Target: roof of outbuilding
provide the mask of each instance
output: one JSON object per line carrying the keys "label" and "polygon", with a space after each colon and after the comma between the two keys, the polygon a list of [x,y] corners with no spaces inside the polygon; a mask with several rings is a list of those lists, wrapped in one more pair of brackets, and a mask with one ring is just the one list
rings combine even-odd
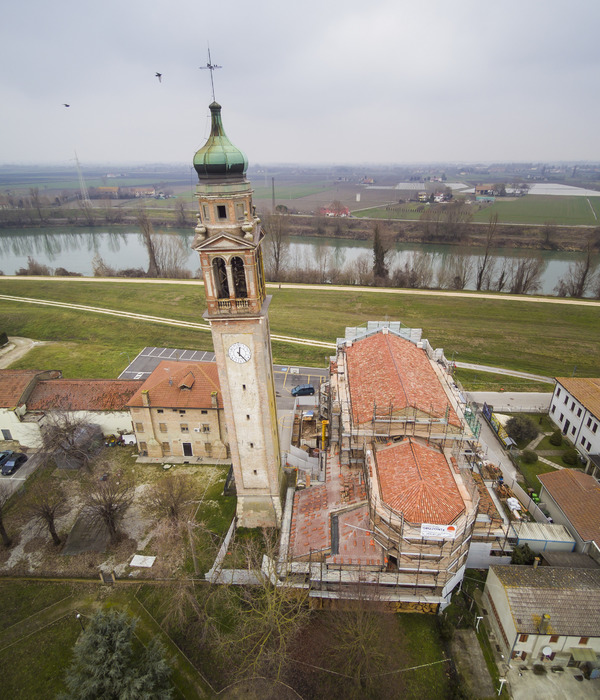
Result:
{"label": "roof of outbuilding", "polygon": [[48,381],[44,380],[38,382],[27,401],[27,407],[29,411],[56,409],[76,411],[122,411],[127,409],[127,403],[144,382],[139,380],[81,379],[57,379]]}
{"label": "roof of outbuilding", "polygon": [[354,421],[360,424],[372,419],[375,403],[380,413],[388,411],[391,405],[396,412],[409,407],[415,407],[428,414],[442,419],[448,409],[448,421],[454,425],[459,425],[460,421],[451,405],[445,392],[425,352],[410,341],[392,334],[379,332],[371,336],[355,341],[345,350],[348,368],[348,378]]}
{"label": "roof of outbuilding", "polygon": [[519,633],[537,634],[543,614],[550,615],[548,634],[600,637],[600,569],[590,569],[519,566],[512,566],[494,566],[490,568],[500,581],[506,593],[515,625]]}
{"label": "roof of outbuilding", "polygon": [[563,469],[538,475],[539,480],[550,495],[563,512],[580,536],[585,541],[594,540],[600,547],[600,485],[592,476],[575,469]]}
{"label": "roof of outbuilding", "polygon": [[562,386],[589,411],[597,418],[600,419],[600,378],[591,378],[557,377],[556,380]]}
{"label": "roof of outbuilding", "polygon": [[201,362],[189,363],[166,361],[162,361],[142,385],[127,404],[132,407],[143,407],[142,392],[147,391],[150,406],[156,408],[162,407],[171,408],[212,408],[212,394],[217,391],[217,404],[220,409],[223,405],[216,362]]}
{"label": "roof of outbuilding", "polygon": [[375,456],[382,500],[411,523],[450,524],[465,510],[465,505],[453,476],[445,455],[437,449],[410,439],[378,449]]}
{"label": "roof of outbuilding", "polygon": [[[13,408],[17,406],[25,392],[34,378],[39,375],[48,375],[52,373],[42,370],[12,370],[9,369],[0,371],[0,407],[5,408]],[[54,373],[59,376],[59,372]]]}

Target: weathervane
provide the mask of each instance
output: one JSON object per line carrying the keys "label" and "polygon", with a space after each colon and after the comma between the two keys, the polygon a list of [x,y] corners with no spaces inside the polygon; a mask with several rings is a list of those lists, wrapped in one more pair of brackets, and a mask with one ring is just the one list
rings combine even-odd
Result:
{"label": "weathervane", "polygon": [[208,61],[206,66],[201,66],[200,69],[203,70],[209,69],[210,73],[211,83],[212,89],[212,93],[213,101],[215,101],[215,91],[214,87],[213,74],[214,70],[222,68],[223,67],[215,64],[212,64],[210,52],[210,48],[208,45]]}

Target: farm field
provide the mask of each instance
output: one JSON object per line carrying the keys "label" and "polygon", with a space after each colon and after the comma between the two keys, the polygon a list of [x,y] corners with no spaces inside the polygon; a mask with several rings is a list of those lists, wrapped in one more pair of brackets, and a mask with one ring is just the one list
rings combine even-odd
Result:
{"label": "farm field", "polygon": [[[283,286],[267,288],[273,297],[270,309],[270,324],[272,333],[330,342],[343,335],[345,327],[360,325],[370,320],[399,320],[406,326],[423,328],[423,335],[435,347],[443,347],[448,357],[454,353],[459,360],[552,376],[571,376],[576,365],[578,376],[598,376],[600,372],[600,307],[592,302],[575,305],[526,301],[506,295],[484,299],[475,293],[457,297],[444,294],[394,293],[358,290],[350,287],[341,291],[318,286],[301,290]],[[146,345],[212,350],[209,332],[60,308],[37,306],[0,299],[0,314],[7,334],[54,342],[34,349],[14,367],[59,368],[69,377],[115,377],[125,368],[127,355],[133,357]],[[86,281],[11,279],[0,279],[0,294],[84,304],[194,322],[202,322],[201,315],[204,308],[204,287],[200,284],[156,284]],[[273,354],[275,363],[324,366],[331,351],[273,341]]]}

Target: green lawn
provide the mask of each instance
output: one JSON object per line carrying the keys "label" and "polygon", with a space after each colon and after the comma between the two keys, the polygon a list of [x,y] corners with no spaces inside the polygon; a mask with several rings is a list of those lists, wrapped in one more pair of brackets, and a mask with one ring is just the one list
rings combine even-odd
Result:
{"label": "green lawn", "polygon": [[525,463],[523,458],[516,459],[519,470],[525,479],[527,487],[531,488],[539,495],[541,488],[541,483],[539,482],[538,475],[550,472],[556,471],[554,468],[539,460],[532,464]]}
{"label": "green lawn", "polygon": [[[600,192],[598,197],[528,195],[524,197],[505,200],[499,197],[495,203],[473,212],[473,221],[487,223],[491,214],[497,213],[499,223],[542,224],[549,223],[567,225],[580,225],[597,226],[600,218]],[[598,220],[594,217],[593,208]]]}
{"label": "green lawn", "polygon": [[553,384],[538,382],[518,377],[513,377],[494,373],[456,368],[454,375],[455,377],[467,391],[496,391],[519,392],[544,392],[551,393],[553,389]]}
{"label": "green lawn", "polygon": [[[282,287],[267,290],[274,296],[269,311],[271,332],[330,342],[344,335],[344,327],[360,325],[372,320],[399,320],[406,326],[423,328],[423,335],[435,348],[442,347],[449,358],[455,352],[456,359],[552,376],[570,376],[576,364],[578,376],[598,376],[600,372],[600,308],[591,304],[567,305],[519,301],[512,297],[485,299],[474,293],[462,298],[445,295],[383,293],[374,291],[360,291],[349,287],[342,292],[321,288],[298,290]],[[89,313],[0,300],[0,314],[7,334],[59,342],[35,349],[13,367],[60,368],[70,377],[115,377],[127,364],[127,353],[132,359],[145,345],[211,350],[212,342],[208,331],[194,330]],[[150,314],[162,317],[201,322],[205,304],[203,285],[185,284],[100,283],[92,281],[33,281],[0,278],[0,293],[63,301]],[[274,362],[325,366],[330,350],[273,342]]]}

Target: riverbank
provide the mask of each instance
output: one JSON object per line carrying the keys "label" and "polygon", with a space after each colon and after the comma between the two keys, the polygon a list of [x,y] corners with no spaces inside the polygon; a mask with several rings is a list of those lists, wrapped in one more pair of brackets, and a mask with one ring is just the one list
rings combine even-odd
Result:
{"label": "riverbank", "polygon": [[[382,235],[390,237],[397,244],[415,244],[450,245],[460,247],[486,247],[490,224],[474,222],[465,223],[457,222],[391,219],[342,217],[326,217],[317,215],[293,214],[289,216],[289,235],[300,237],[362,241],[372,241],[374,228],[377,224]],[[550,223],[539,225],[533,224],[497,224],[492,247],[499,248],[573,252],[584,251],[589,240],[600,251],[600,227],[562,225]],[[14,210],[0,211],[0,233],[25,229],[42,229],[66,227],[96,228],[109,226],[117,230],[138,226],[138,216],[123,209],[97,207],[89,210],[87,214],[75,209],[62,210],[59,216],[51,213],[42,218]],[[184,218],[181,213],[171,209],[159,208],[144,208],[145,212],[156,230],[188,228],[192,231],[195,224],[193,209],[186,209]]]}

